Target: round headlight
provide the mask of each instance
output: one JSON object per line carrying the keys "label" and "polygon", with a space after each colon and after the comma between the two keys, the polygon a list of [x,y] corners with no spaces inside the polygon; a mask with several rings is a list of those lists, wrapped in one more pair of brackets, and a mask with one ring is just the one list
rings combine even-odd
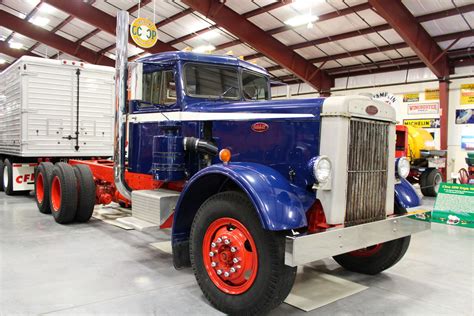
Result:
{"label": "round headlight", "polygon": [[323,183],[328,181],[330,177],[331,173],[331,168],[332,170],[330,159],[326,156],[319,156],[314,160],[313,167],[313,172],[314,176],[319,183]]}
{"label": "round headlight", "polygon": [[405,178],[409,175],[410,169],[410,163],[408,159],[404,157],[402,157],[397,160],[397,175],[400,177]]}

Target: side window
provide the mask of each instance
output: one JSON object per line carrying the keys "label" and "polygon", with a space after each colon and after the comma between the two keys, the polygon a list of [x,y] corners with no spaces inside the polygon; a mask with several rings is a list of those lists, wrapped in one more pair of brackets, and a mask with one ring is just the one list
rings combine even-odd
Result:
{"label": "side window", "polygon": [[260,75],[245,71],[243,71],[242,76],[243,95],[246,99],[253,100],[266,100],[269,98],[267,77]]}
{"label": "side window", "polygon": [[176,103],[177,97],[176,89],[176,85],[173,71],[165,71],[163,74],[164,92],[165,90],[163,104],[168,105],[170,105]]}
{"label": "side window", "polygon": [[143,99],[140,105],[142,107],[150,107],[154,105],[171,105],[176,103],[176,88],[173,71],[155,71],[157,72],[147,73],[143,74]]}

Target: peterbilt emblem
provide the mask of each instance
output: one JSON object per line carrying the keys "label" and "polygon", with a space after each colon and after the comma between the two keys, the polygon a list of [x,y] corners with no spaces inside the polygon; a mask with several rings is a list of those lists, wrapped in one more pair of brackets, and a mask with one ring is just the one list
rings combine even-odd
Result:
{"label": "peterbilt emblem", "polygon": [[267,131],[269,129],[269,125],[263,122],[257,122],[253,124],[252,124],[251,128],[254,132],[258,132],[259,133]]}
{"label": "peterbilt emblem", "polygon": [[372,115],[376,115],[378,113],[378,109],[377,107],[373,105],[368,105],[370,106],[367,106],[365,110],[367,114]]}

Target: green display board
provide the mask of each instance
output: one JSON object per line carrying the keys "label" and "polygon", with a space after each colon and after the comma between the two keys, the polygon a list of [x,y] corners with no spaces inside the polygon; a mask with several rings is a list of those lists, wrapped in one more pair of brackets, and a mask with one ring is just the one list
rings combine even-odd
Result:
{"label": "green display board", "polygon": [[441,183],[432,214],[431,222],[443,223],[451,225],[474,228],[474,185],[469,185],[450,183]]}

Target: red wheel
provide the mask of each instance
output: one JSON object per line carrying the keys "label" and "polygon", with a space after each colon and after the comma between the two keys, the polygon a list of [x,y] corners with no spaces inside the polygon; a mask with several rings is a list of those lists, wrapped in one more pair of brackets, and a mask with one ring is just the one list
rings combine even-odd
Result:
{"label": "red wheel", "polygon": [[42,174],[40,173],[39,173],[35,181],[36,181],[36,188],[35,192],[37,201],[40,203],[42,203],[44,199],[44,179]]}
{"label": "red wheel", "polygon": [[349,255],[351,255],[357,257],[369,257],[379,252],[383,245],[384,244],[377,244],[372,246],[356,250],[349,253]]}
{"label": "red wheel", "polygon": [[51,192],[51,202],[52,210],[56,212],[60,211],[61,203],[61,185],[58,176],[54,176],[52,183]]}
{"label": "red wheel", "polygon": [[41,213],[47,214],[51,213],[50,200],[50,195],[52,174],[54,167],[53,163],[47,162],[41,162],[35,171],[35,197],[36,203],[38,208]]}
{"label": "red wheel", "polygon": [[463,184],[468,184],[469,180],[469,175],[468,171],[464,168],[463,168],[459,170],[459,175],[460,183]]}
{"label": "red wheel", "polygon": [[258,265],[258,257],[256,245],[251,235],[245,226],[237,220],[232,218],[220,218],[211,223],[204,236],[202,251],[206,270],[210,278],[215,285],[225,293],[236,295],[246,292],[253,284],[257,275]]}

